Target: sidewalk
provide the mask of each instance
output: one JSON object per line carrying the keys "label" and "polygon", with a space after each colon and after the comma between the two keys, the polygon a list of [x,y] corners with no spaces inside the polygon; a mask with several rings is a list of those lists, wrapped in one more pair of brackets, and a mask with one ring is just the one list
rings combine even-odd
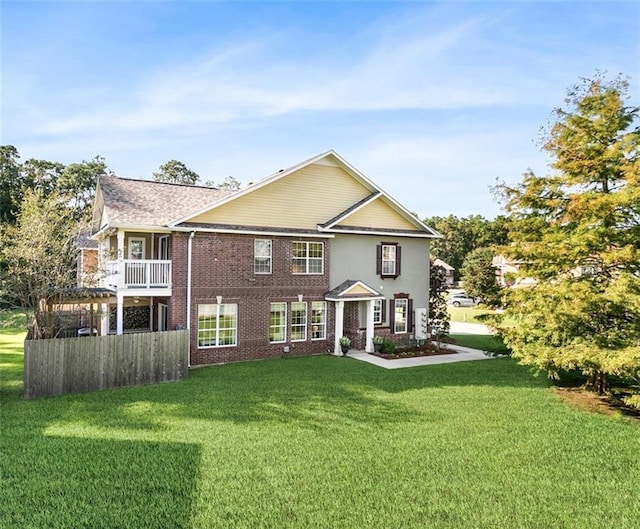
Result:
{"label": "sidewalk", "polygon": [[455,345],[449,345],[445,348],[450,351],[450,354],[446,354],[389,360],[381,358],[363,351],[352,350],[347,353],[347,357],[362,361],[387,369],[393,369],[458,362],[464,361],[485,360],[495,358],[495,357],[483,351]]}
{"label": "sidewalk", "polygon": [[476,334],[485,335],[492,334],[492,332],[487,326],[483,324],[460,322],[451,321],[449,334]]}

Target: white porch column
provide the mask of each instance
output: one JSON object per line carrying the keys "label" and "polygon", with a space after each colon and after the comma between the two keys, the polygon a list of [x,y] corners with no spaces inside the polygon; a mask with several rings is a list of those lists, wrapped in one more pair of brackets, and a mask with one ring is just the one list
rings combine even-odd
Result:
{"label": "white porch column", "polygon": [[374,351],[373,341],[372,341],[374,334],[374,306],[375,300],[368,300],[367,304],[366,317],[366,333],[365,352],[370,353]]}
{"label": "white porch column", "polygon": [[116,295],[117,301],[116,325],[116,335],[123,335],[123,317],[124,299],[124,295],[119,290]]}
{"label": "white porch column", "polygon": [[101,336],[106,336],[109,332],[109,320],[110,322],[109,313],[109,305],[104,303],[100,305],[101,318],[101,322],[100,326]]}
{"label": "white porch column", "polygon": [[340,300],[335,302],[335,327],[334,350],[334,355],[342,355],[341,346],[339,341],[343,334],[344,322],[344,301]]}
{"label": "white porch column", "polygon": [[117,271],[117,278],[116,282],[119,288],[123,288],[125,284],[125,272],[124,261],[125,257],[124,252],[124,245],[125,233],[122,229],[118,229],[117,236],[117,258],[118,262]]}

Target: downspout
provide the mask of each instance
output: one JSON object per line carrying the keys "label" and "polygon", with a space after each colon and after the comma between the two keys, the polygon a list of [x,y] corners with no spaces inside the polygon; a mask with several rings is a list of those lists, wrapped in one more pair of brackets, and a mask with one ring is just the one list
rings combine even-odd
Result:
{"label": "downspout", "polygon": [[[192,275],[191,271],[192,267],[192,241],[195,235],[195,231],[192,231],[189,237],[188,242],[187,269],[187,281],[186,304],[186,326],[190,334],[191,312],[191,291]],[[190,361],[190,353],[189,356],[188,367],[191,368]]]}

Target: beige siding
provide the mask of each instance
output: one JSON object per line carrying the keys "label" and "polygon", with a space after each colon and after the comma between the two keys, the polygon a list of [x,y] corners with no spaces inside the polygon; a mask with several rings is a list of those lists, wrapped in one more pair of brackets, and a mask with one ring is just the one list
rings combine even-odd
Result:
{"label": "beige siding", "polygon": [[379,198],[341,221],[337,226],[343,226],[369,228],[376,228],[397,229],[419,231],[416,227],[403,216],[397,212],[382,199]]}
{"label": "beige siding", "polygon": [[326,222],[360,200],[369,195],[371,191],[347,173],[342,168],[318,164],[312,164],[235,200],[190,219],[189,222],[212,223],[239,225],[315,229],[317,225]]}
{"label": "beige siding", "polygon": [[355,285],[354,285],[350,288],[343,294],[348,295],[362,294],[369,295],[372,293],[361,285],[357,284]]}

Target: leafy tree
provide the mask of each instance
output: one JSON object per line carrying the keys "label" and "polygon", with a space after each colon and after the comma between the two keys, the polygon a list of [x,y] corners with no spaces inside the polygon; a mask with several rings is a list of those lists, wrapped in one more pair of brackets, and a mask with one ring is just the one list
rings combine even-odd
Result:
{"label": "leafy tree", "polygon": [[492,265],[492,261],[495,254],[494,249],[487,247],[478,248],[470,252],[465,259],[462,269],[462,275],[464,279],[464,287],[467,294],[474,298],[480,299],[489,306],[496,306],[500,304],[500,288],[497,282],[495,270]]}
{"label": "leafy tree", "polygon": [[22,196],[23,183],[20,168],[21,166],[19,160],[20,156],[17,149],[11,145],[2,145],[0,148],[0,222],[14,223]]}
{"label": "leafy tree", "polygon": [[11,145],[0,146],[0,220],[11,224],[15,224],[26,189],[37,190],[45,194],[56,192],[60,194],[64,207],[70,209],[75,220],[80,220],[85,217],[92,203],[98,177],[102,174],[110,173],[103,158],[97,156],[90,161],[84,161],[66,166],[58,162],[34,159],[29,159],[20,164],[20,156],[17,149]]}
{"label": "leafy tree", "polygon": [[237,179],[232,176],[227,176],[221,184],[217,184],[212,180],[207,181],[204,186],[215,188],[233,190],[237,190],[241,188],[241,183]]}
{"label": "leafy tree", "polygon": [[69,288],[75,286],[75,270],[74,261],[75,251],[72,230],[76,225],[70,209],[64,207],[65,198],[55,191],[46,195],[42,190],[25,189],[23,203],[15,224],[5,224],[2,228],[3,243],[0,247],[0,261],[4,264],[0,271],[1,287],[0,294],[3,299],[8,300],[24,309],[32,323],[31,333],[33,338],[45,338],[54,337],[55,333],[48,307],[49,303],[60,302],[62,294]]}
{"label": "leafy tree", "polygon": [[86,217],[92,203],[98,178],[101,174],[111,174],[111,172],[107,167],[105,159],[99,156],[95,156],[92,160],[79,163],[73,163],[65,167],[57,180],[56,187],[58,191],[66,200],[66,206],[71,209],[74,219],[79,221]]}
{"label": "leafy tree", "polygon": [[433,255],[443,260],[455,268],[455,278],[460,279],[462,266],[467,255],[474,249],[495,245],[503,245],[508,242],[509,224],[511,220],[504,216],[499,216],[493,220],[488,220],[479,215],[471,215],[466,218],[459,218],[453,215],[445,217],[433,217],[423,220],[426,224],[434,228],[442,234],[444,238],[433,241],[431,249]]}
{"label": "leafy tree", "polygon": [[640,186],[640,129],[632,127],[640,109],[636,106],[627,106],[628,82],[620,77],[607,82],[600,73],[592,79],[585,79],[567,92],[566,108],[554,109],[555,120],[547,130],[543,147],[553,158],[551,174],[541,177],[529,171],[516,186],[499,185],[496,189],[512,219],[511,244],[503,249],[506,254],[522,262],[521,276],[535,278],[537,282],[533,288],[510,291],[507,313],[516,318],[517,326],[503,330],[505,341],[522,362],[546,371],[553,377],[563,370],[578,369],[588,377],[588,385],[600,392],[607,391],[610,375],[614,374],[636,380],[640,377]]}
{"label": "leafy tree", "polygon": [[435,334],[438,341],[449,335],[450,325],[450,316],[447,308],[446,299],[447,285],[444,267],[434,265],[432,260],[430,267],[429,313],[429,321],[432,333]]}
{"label": "leafy tree", "polygon": [[195,185],[200,180],[200,176],[186,166],[183,162],[173,159],[172,159],[159,167],[159,172],[153,172],[154,181],[191,185]]}

